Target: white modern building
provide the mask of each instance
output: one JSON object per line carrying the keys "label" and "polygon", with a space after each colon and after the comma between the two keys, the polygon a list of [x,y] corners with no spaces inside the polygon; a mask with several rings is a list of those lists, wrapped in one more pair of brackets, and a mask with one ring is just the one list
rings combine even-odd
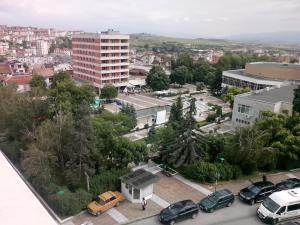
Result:
{"label": "white modern building", "polygon": [[121,190],[127,200],[133,203],[140,203],[143,198],[147,200],[153,197],[153,185],[159,178],[158,176],[151,173],[143,169],[138,169],[128,174],[121,177],[120,176],[121,182]]}
{"label": "white modern building", "polygon": [[243,88],[248,87],[253,90],[259,90],[267,87],[280,86],[289,83],[300,83],[300,64],[285,64],[279,63],[259,62],[254,63],[250,63],[246,64],[245,69],[224,71],[222,78],[222,87],[238,87]]}
{"label": "white modern building", "polygon": [[55,221],[35,195],[30,189],[21,177],[18,172],[2,152],[0,149],[0,176],[1,180],[0,191],[0,224],[7,225],[16,225],[20,224],[37,225],[58,225]]}
{"label": "white modern building", "polygon": [[252,125],[258,120],[262,117],[262,113],[266,111],[270,111],[276,113],[281,113],[287,111],[291,116],[293,107],[294,91],[297,87],[297,85],[287,85],[287,86],[267,88],[260,90],[246,93],[235,96],[234,101],[234,105],[232,115],[232,122],[235,127],[241,127],[245,126]]}

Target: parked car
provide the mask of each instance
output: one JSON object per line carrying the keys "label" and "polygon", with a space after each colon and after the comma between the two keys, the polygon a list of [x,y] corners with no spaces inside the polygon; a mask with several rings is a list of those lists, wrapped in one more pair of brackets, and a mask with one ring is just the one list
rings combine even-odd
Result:
{"label": "parked car", "polygon": [[278,191],[292,189],[299,187],[300,187],[300,179],[296,178],[290,178],[288,179],[277,184],[276,183],[276,187]]}
{"label": "parked car", "polygon": [[251,205],[252,205],[257,202],[261,202],[262,201],[274,192],[276,191],[276,187],[275,186],[272,182],[268,181],[259,181],[261,182],[256,182],[245,188],[241,190],[240,191],[238,195],[239,195],[240,200],[241,200],[250,204]]}
{"label": "parked car", "polygon": [[176,222],[184,220],[188,218],[196,218],[199,212],[199,208],[197,204],[196,204],[191,200],[185,200],[183,201],[177,202],[162,210],[159,215],[159,221],[164,224],[174,225],[175,223]]}
{"label": "parked car", "polygon": [[220,190],[213,193],[201,200],[199,204],[200,209],[207,212],[212,212],[216,209],[228,206],[228,207],[232,205],[234,201],[234,195],[231,191],[227,189],[222,189],[224,190]]}
{"label": "parked car", "polygon": [[102,213],[111,208],[119,205],[119,203],[125,200],[125,197],[119,192],[115,192],[109,191],[97,196],[96,200],[88,204],[87,208],[88,212],[92,214],[97,216]]}

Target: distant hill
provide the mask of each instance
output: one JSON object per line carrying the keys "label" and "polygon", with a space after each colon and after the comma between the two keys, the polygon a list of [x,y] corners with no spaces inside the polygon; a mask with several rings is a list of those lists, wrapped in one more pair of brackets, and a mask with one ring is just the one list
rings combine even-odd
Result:
{"label": "distant hill", "polygon": [[226,37],[223,39],[234,41],[257,43],[276,43],[295,44],[300,44],[300,31],[283,31],[279,32],[265,33],[246,34],[234,35]]}

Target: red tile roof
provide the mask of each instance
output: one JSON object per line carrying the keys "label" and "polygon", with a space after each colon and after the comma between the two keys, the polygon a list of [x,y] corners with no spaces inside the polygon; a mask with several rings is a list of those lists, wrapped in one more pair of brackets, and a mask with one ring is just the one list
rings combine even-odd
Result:
{"label": "red tile roof", "polygon": [[12,71],[9,64],[5,63],[0,63],[0,75],[5,75],[13,73],[12,72]]}
{"label": "red tile roof", "polygon": [[32,78],[32,76],[30,75],[17,75],[19,76],[15,76],[7,77],[7,80],[6,78],[5,83],[8,85],[9,84],[24,85],[29,84]]}

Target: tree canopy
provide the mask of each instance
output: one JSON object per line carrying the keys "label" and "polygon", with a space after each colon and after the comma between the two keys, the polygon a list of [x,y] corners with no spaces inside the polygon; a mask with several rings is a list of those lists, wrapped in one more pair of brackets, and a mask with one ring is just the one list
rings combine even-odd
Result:
{"label": "tree canopy", "polygon": [[170,82],[169,78],[166,74],[162,67],[156,65],[152,67],[147,76],[146,80],[146,84],[154,91],[160,91],[165,90],[169,88],[169,84]]}
{"label": "tree canopy", "polygon": [[118,91],[116,87],[112,85],[105,85],[101,90],[101,98],[103,98],[109,100],[116,98],[118,95]]}

